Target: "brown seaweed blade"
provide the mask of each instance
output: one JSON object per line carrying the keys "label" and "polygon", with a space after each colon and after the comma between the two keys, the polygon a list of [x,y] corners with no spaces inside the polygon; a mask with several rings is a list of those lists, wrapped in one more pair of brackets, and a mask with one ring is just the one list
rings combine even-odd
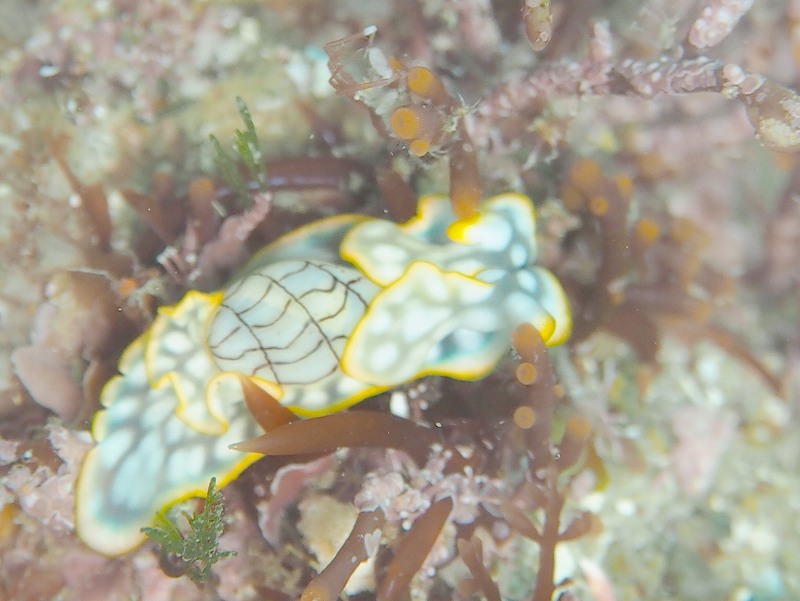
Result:
{"label": "brown seaweed blade", "polygon": [[426,512],[416,519],[408,533],[399,543],[393,558],[387,567],[386,572],[377,594],[377,601],[396,601],[407,588],[413,576],[420,568],[434,544],[446,521],[453,507],[453,501],[450,497],[446,497],[433,504]]}
{"label": "brown seaweed blade", "polygon": [[240,382],[245,402],[250,413],[265,432],[269,432],[279,427],[299,419],[296,415],[281,405],[277,400],[248,378],[240,376]]}
{"label": "brown seaweed blade", "polygon": [[417,212],[417,196],[407,182],[397,172],[387,168],[377,167],[376,172],[376,180],[384,201],[386,209],[393,220],[399,223],[404,223],[415,216]]}
{"label": "brown seaweed blade", "polygon": [[369,447],[392,448],[405,451],[419,463],[425,462],[429,446],[439,441],[435,431],[407,420],[376,412],[366,411],[351,411],[293,422],[280,426],[261,436],[231,446],[235,450],[274,456],[325,453],[348,447]]}
{"label": "brown seaweed blade", "polygon": [[488,601],[503,601],[498,586],[492,579],[483,561],[483,552],[481,540],[474,535],[469,541],[462,539],[457,539],[457,547],[459,556],[469,570],[475,587],[481,592]]}
{"label": "brown seaweed blade", "polygon": [[368,538],[377,534],[379,542],[381,529],[384,522],[384,512],[380,509],[360,513],[347,539],[331,561],[306,587],[301,596],[300,601],[333,601],[338,598],[355,570],[360,564],[371,556],[378,548],[372,549]]}
{"label": "brown seaweed blade", "polygon": [[530,426],[526,432],[528,452],[531,458],[530,470],[534,473],[548,465],[552,460],[550,436],[557,397],[556,392],[557,383],[548,351],[539,331],[529,323],[517,325],[512,334],[512,345],[524,361],[531,364],[535,369],[535,376],[527,386],[528,397],[524,406],[530,416]]}

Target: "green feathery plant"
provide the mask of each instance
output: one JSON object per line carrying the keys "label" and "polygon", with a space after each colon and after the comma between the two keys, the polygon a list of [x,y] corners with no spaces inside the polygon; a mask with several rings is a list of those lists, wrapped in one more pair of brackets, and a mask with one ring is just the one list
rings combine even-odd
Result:
{"label": "green feathery plant", "polygon": [[208,136],[215,150],[215,165],[220,175],[225,182],[236,194],[241,203],[249,204],[250,196],[248,189],[248,181],[256,181],[262,191],[266,189],[266,175],[263,165],[263,156],[256,131],[248,108],[244,100],[240,97],[235,97],[239,113],[244,125],[244,130],[235,130],[234,134],[233,147],[236,156],[232,157],[213,134]]}
{"label": "green feathery plant", "polygon": [[223,551],[219,549],[219,540],[224,528],[224,512],[222,495],[216,488],[216,478],[211,478],[203,509],[198,513],[181,512],[188,523],[188,531],[185,535],[163,512],[156,513],[156,526],[142,528],[142,532],[149,538],[161,546],[163,556],[178,560],[181,565],[181,572],[189,577],[194,583],[201,584],[207,581],[211,574],[211,567],[222,559],[236,555],[235,551]]}

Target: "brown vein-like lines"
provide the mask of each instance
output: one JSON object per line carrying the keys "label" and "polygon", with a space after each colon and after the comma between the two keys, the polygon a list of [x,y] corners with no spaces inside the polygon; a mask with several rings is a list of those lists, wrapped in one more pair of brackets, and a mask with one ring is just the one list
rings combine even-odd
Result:
{"label": "brown vein-like lines", "polygon": [[[267,266],[259,272],[251,274],[230,288],[210,329],[209,338],[209,349],[224,369],[237,370],[235,363],[242,362],[241,371],[255,375],[266,367],[278,385],[311,383],[307,381],[294,381],[283,367],[296,366],[326,347],[330,357],[331,366],[323,375],[315,374],[319,380],[338,370],[339,354],[333,343],[347,337],[350,332],[328,332],[322,323],[341,315],[350,305],[351,298],[365,310],[369,302],[355,288],[363,279],[356,271],[338,265],[305,261],[284,261]],[[264,361],[254,366],[244,358],[254,352],[259,352]],[[299,356],[287,357],[293,348],[307,342],[309,347]],[[310,327],[316,330],[316,345],[308,337]],[[296,333],[290,333],[297,326],[285,320],[294,320],[303,322]],[[323,299],[311,302],[317,294],[325,295]],[[264,280],[263,286],[255,285],[254,279]],[[270,312],[269,303],[281,305]],[[324,365],[322,361],[313,365],[318,368]],[[242,335],[251,341],[245,344]],[[225,329],[216,332],[224,323]],[[265,344],[268,339],[274,344]],[[310,368],[307,375],[315,370]]]}

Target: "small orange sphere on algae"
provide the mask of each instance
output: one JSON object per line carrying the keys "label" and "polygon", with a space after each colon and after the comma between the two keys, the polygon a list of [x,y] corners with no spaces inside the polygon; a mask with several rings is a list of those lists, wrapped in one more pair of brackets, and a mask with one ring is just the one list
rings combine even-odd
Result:
{"label": "small orange sphere on algae", "polygon": [[519,324],[512,332],[512,345],[516,351],[525,362],[532,363],[535,359],[537,352],[544,347],[540,334],[532,324],[528,323]]}
{"label": "small orange sphere on algae", "polygon": [[655,220],[651,218],[641,218],[636,224],[634,229],[637,240],[645,246],[650,246],[657,240],[661,233],[661,228]]}
{"label": "small orange sphere on algae", "polygon": [[421,157],[427,154],[430,150],[431,146],[429,141],[423,138],[419,138],[410,142],[408,147],[410,154],[411,154],[417,157]]}
{"label": "small orange sphere on algae", "polygon": [[526,361],[519,364],[516,369],[515,374],[518,381],[524,385],[530,385],[536,382],[538,374],[536,366],[531,363]]}
{"label": "small orange sphere on algae", "polygon": [[516,426],[524,430],[530,429],[536,423],[536,413],[532,408],[524,404],[516,409],[513,414],[513,420]]}
{"label": "small orange sphere on algae", "polygon": [[629,199],[632,195],[633,191],[633,182],[630,177],[621,175],[614,178],[614,183],[616,184],[617,190],[621,195]]}
{"label": "small orange sphere on algae", "polygon": [[415,105],[405,105],[394,110],[390,118],[390,127],[393,133],[399,138],[409,142],[409,151],[416,156],[421,157],[428,153],[432,142],[441,134],[442,118],[434,108]]}
{"label": "small orange sphere on algae", "polygon": [[398,137],[404,140],[412,140],[423,137],[431,139],[438,134],[443,120],[433,108],[414,105],[407,105],[396,108],[393,112],[390,118],[390,125],[393,132]]}
{"label": "small orange sphere on algae", "polygon": [[448,104],[451,99],[442,82],[431,70],[420,66],[410,68],[407,75],[407,84],[410,91],[419,96],[436,104]]}
{"label": "small orange sphere on algae", "polygon": [[609,209],[609,201],[603,196],[595,196],[590,199],[589,204],[589,209],[592,214],[597,217],[601,217],[607,213]]}
{"label": "small orange sphere on algae", "polygon": [[590,159],[579,159],[570,167],[569,174],[569,180],[577,187],[586,193],[591,190],[599,188],[603,182],[603,176],[600,166],[594,161]]}

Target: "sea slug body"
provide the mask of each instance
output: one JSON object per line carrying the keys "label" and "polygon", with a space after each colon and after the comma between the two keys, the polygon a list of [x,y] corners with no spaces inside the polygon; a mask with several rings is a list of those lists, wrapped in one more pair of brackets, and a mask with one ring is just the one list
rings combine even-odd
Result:
{"label": "sea slug body", "polygon": [[564,292],[553,274],[536,265],[535,216],[530,199],[510,192],[485,201],[475,215],[463,221],[453,215],[448,197],[423,196],[416,217],[403,224],[349,214],[315,222],[287,235],[256,254],[225,289],[210,294],[190,290],[176,306],[162,308],[150,328],[129,346],[119,362],[119,374],[106,385],[92,431],[97,444],[86,458],[78,482],[76,529],[90,547],[109,555],[124,554],[142,541],[141,527],[151,524],[155,513],[185,498],[204,495],[212,476],[223,487],[261,455],[230,450],[229,445],[262,433],[245,406],[239,379],[246,376],[297,415],[306,417],[331,413],[420,376],[433,374],[462,379],[483,378],[509,351],[512,328],[523,321],[535,325],[548,345],[561,344],[570,333],[571,319]]}

